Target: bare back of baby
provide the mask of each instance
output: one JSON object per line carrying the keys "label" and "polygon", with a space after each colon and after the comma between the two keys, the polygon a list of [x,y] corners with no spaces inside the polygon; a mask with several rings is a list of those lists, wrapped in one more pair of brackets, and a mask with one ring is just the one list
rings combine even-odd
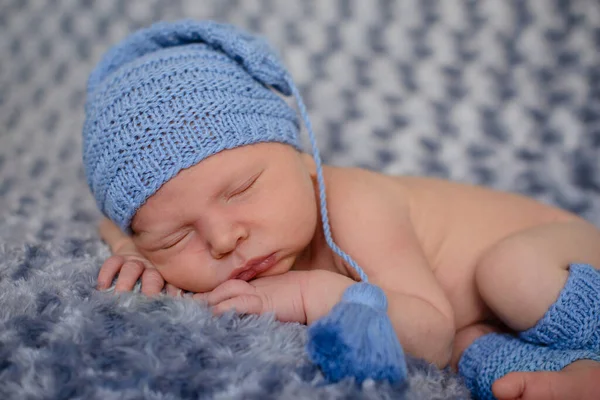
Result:
{"label": "bare back of baby", "polygon": [[405,187],[409,197],[410,215],[415,230],[431,268],[451,303],[455,316],[456,329],[460,329],[475,323],[495,318],[483,301],[476,284],[475,276],[476,268],[483,255],[504,239],[523,231],[550,224],[574,221],[584,222],[578,217],[565,211],[516,194],[498,191],[476,186],[432,178],[410,177],[397,177],[397,183]]}
{"label": "bare back of baby", "polygon": [[[407,213],[416,237],[430,269],[451,306],[456,332],[451,363],[456,368],[463,352],[478,338],[492,332],[503,331],[521,332],[533,327],[557,299],[568,278],[570,265],[581,263],[598,267],[600,263],[600,233],[594,225],[571,213],[517,194],[433,178],[409,177],[388,177],[361,170],[331,170],[326,173],[337,180],[354,181],[359,193],[364,182],[371,182],[371,186],[362,191],[379,187],[382,194],[396,196],[398,208],[386,211],[400,217]],[[596,380],[600,373],[600,364],[586,360],[579,360],[557,372],[516,372],[498,380],[494,386],[494,393],[497,398],[559,399],[564,397],[585,399],[592,398],[597,387]],[[420,295],[424,298],[435,298],[435,294],[424,287]],[[399,260],[398,268],[407,267]],[[383,187],[396,187],[392,191]]]}
{"label": "bare back of baby", "polygon": [[[384,210],[373,204],[374,209],[394,215],[408,214],[413,229],[430,268],[451,304],[457,330],[482,321],[500,322],[483,297],[476,278],[479,267],[484,263],[491,264],[489,255],[498,254],[503,246],[515,251],[511,265],[506,265],[507,274],[518,264],[535,273],[552,268],[565,271],[570,263],[585,262],[595,265],[600,261],[600,232],[591,224],[574,214],[522,195],[442,179],[410,176],[388,176],[360,169],[327,167],[325,174],[334,197],[331,201],[335,204],[336,189],[340,181],[347,181],[349,186],[356,186],[352,192],[359,193],[369,190],[396,197],[398,207],[394,210]],[[529,247],[538,254],[539,259],[529,260],[528,256],[514,246]],[[552,260],[550,265],[539,265],[548,259]],[[540,282],[527,282],[528,286],[537,286]],[[537,265],[522,265],[532,261]],[[485,278],[481,272],[479,282]],[[347,188],[338,195],[349,192]],[[403,268],[400,259],[398,268]],[[549,297],[555,297],[556,293],[551,293]],[[512,328],[519,328],[518,323]]]}

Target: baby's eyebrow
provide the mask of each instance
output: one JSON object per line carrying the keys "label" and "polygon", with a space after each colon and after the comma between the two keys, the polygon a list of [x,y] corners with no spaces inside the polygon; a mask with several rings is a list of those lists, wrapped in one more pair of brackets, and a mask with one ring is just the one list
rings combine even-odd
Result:
{"label": "baby's eyebrow", "polygon": [[164,235],[159,234],[156,232],[149,231],[145,230],[142,230],[138,231],[132,231],[132,237],[133,237],[141,242],[139,243],[152,244],[161,240],[162,240]]}

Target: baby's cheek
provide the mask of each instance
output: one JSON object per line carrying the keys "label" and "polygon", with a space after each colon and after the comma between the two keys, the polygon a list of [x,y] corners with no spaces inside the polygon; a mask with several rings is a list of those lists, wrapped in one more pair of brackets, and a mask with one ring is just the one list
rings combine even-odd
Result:
{"label": "baby's cheek", "polygon": [[158,268],[165,281],[181,289],[197,293],[201,293],[211,291],[219,285],[221,281],[207,264],[196,258],[180,254],[179,256],[171,258],[165,262]]}
{"label": "baby's cheek", "polygon": [[203,293],[212,291],[213,289],[217,287],[219,283],[211,279],[204,279],[198,274],[193,273],[191,274],[168,273],[163,275],[166,282],[171,284],[181,289],[192,292],[197,293]]}

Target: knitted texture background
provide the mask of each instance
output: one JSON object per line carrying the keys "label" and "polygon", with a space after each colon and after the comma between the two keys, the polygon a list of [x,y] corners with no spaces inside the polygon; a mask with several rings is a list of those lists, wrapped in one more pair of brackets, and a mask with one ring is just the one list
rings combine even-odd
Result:
{"label": "knitted texture background", "polygon": [[86,78],[107,48],[135,29],[160,19],[209,18],[227,22],[266,35],[282,57],[304,96],[325,161],[339,165],[356,165],[394,173],[440,176],[520,192],[574,211],[600,225],[600,28],[600,9],[596,0],[431,0],[379,1],[335,0],[289,2],[285,0],[104,0],[1,0],[0,5],[0,345],[0,398],[156,398],[377,398],[444,399],[468,397],[456,378],[412,361],[408,389],[368,383],[359,388],[344,383],[319,387],[320,375],[304,358],[305,328],[277,323],[265,318],[210,318],[205,310],[192,302],[168,299],[147,300],[136,294],[116,299],[93,290],[96,273],[109,251],[100,241],[95,227],[99,214],[85,182],[81,159],[81,134]]}

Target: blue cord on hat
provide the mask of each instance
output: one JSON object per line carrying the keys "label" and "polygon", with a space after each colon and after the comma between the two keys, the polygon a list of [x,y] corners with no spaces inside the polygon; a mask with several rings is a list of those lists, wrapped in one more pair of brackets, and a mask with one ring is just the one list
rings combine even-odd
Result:
{"label": "blue cord on hat", "polygon": [[293,94],[308,132],[317,169],[321,217],[326,241],[330,248],[358,273],[363,282],[352,285],[329,314],[309,327],[308,354],[312,361],[319,365],[328,380],[334,382],[345,378],[387,380],[393,382],[403,381],[407,374],[404,354],[387,313],[387,300],[381,288],[369,283],[365,272],[333,241],[328,217],[322,164],[306,108],[293,81],[268,44],[259,38],[228,25],[209,21],[179,21],[170,23],[160,23],[134,33],[108,51],[91,75],[88,84],[88,97],[83,135],[84,166],[89,186],[101,211],[127,232],[136,210],[166,182],[179,172],[220,151],[249,144],[276,141],[299,148],[297,114],[280,98],[265,86],[271,86],[285,95]]}
{"label": "blue cord on hat", "polygon": [[322,164],[315,136],[304,104],[296,87],[288,76],[287,81],[297,102],[308,133],[312,148],[312,152],[316,165],[322,223],[326,241],[330,248],[357,272],[363,282],[351,285],[343,294],[341,302],[334,306],[329,314],[309,326],[307,350],[312,361],[320,366],[327,378],[333,382],[350,377],[361,383],[364,379],[386,380],[394,383],[406,380],[407,370],[405,356],[387,312],[388,303],[385,294],[381,288],[368,282],[368,277],[359,265],[333,241],[327,212],[325,184],[322,171]]}

